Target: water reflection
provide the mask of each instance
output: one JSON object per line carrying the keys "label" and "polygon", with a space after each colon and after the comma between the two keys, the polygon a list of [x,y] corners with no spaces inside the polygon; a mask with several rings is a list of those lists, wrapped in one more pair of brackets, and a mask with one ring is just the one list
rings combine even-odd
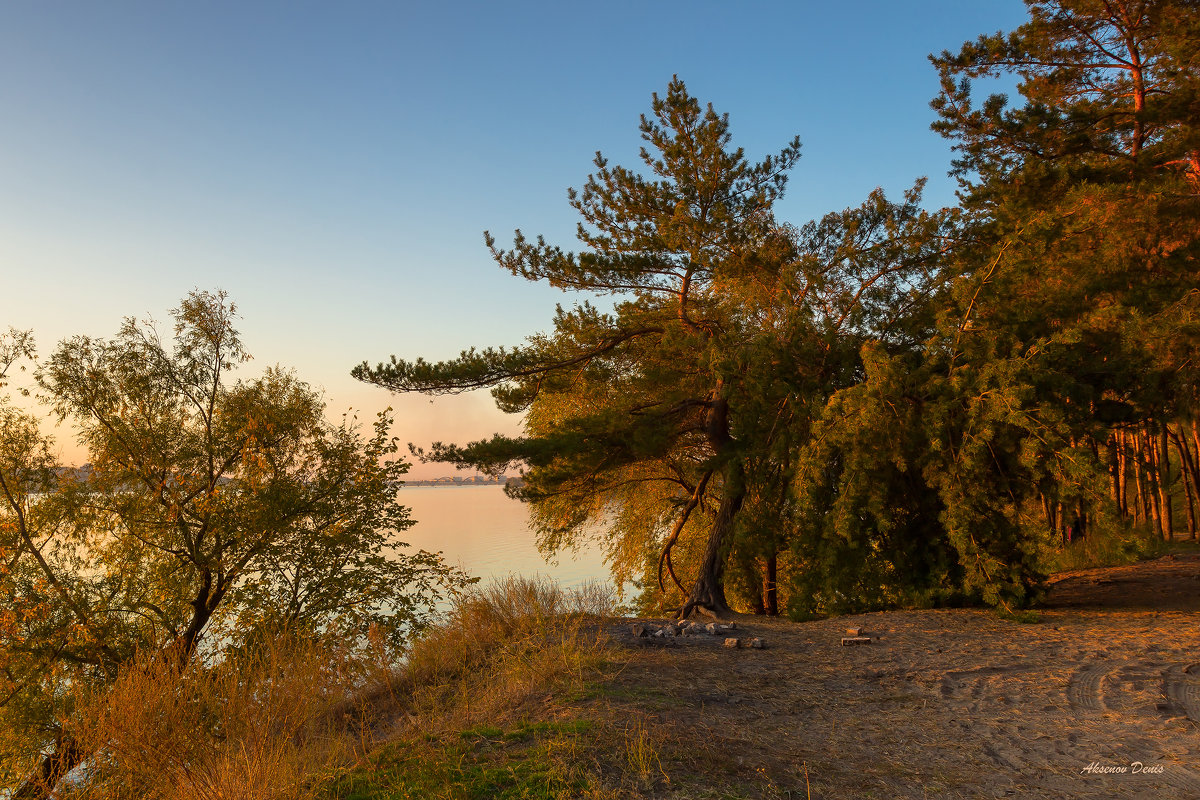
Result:
{"label": "water reflection", "polygon": [[572,588],[588,581],[596,580],[612,583],[600,549],[593,545],[579,550],[560,552],[550,564],[537,550],[534,533],[530,530],[528,510],[524,505],[507,497],[500,486],[438,487],[410,487],[400,489],[400,502],[411,509],[411,517],[418,522],[399,537],[414,548],[442,552],[449,563],[461,566],[469,575],[487,579],[512,574],[531,576],[538,574],[551,578],[565,588]]}

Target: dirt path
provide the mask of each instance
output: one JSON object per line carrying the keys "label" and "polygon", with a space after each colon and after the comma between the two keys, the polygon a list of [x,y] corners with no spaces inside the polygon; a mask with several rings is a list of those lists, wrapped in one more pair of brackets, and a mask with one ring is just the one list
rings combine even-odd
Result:
{"label": "dirt path", "polygon": [[[723,797],[718,786],[764,797],[878,798],[1008,797],[1023,798],[1200,798],[1200,556],[1180,556],[1128,567],[1081,571],[1057,576],[1040,624],[1019,624],[980,610],[901,611],[858,615],[802,624],[745,617],[737,636],[761,636],[768,650],[725,649],[719,636],[636,639],[627,624],[614,629],[618,642],[637,651],[617,681],[631,711],[645,715],[655,724],[666,777],[663,795]],[[865,628],[870,645],[840,646],[849,626]]]}

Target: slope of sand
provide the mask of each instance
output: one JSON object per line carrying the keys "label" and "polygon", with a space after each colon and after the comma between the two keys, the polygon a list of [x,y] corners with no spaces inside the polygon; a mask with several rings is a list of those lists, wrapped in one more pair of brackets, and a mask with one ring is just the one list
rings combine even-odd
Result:
{"label": "slope of sand", "polygon": [[[1077,571],[1056,576],[1039,624],[1006,621],[985,610],[886,611],[800,624],[750,617],[739,619],[737,636],[761,636],[768,650],[725,649],[719,636],[635,639],[628,624],[614,628],[617,643],[632,649],[632,660],[616,680],[632,708],[655,725],[666,777],[662,795],[719,797],[721,783],[752,796],[845,798],[1007,797],[1026,798],[1200,798],[1200,556],[1171,556],[1135,566]],[[870,645],[840,646],[849,626],[863,627],[872,638]]]}

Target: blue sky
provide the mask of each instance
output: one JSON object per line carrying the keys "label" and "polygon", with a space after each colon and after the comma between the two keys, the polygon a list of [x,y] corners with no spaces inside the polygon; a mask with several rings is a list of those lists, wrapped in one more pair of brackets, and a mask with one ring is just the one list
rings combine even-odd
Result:
{"label": "blue sky", "polygon": [[[772,153],[798,133],[805,149],[777,215],[795,224],[859,202],[878,185],[896,196],[921,175],[929,176],[928,206],[953,203],[949,145],[928,130],[937,81],[926,55],[1024,21],[1019,0],[878,2],[570,2],[480,3],[145,2],[10,2],[0,9],[0,276],[4,310],[0,325],[34,329],[43,353],[70,334],[111,335],[123,317],[152,315],[162,321],[190,288],[225,289],[239,305],[252,370],[280,362],[325,391],[333,414],[354,405],[365,416],[391,403],[398,411],[397,435],[419,443],[516,431],[516,421],[492,410],[487,395],[436,401],[393,397],[348,378],[352,365],[389,356],[443,358],[471,345],[513,344],[548,325],[555,303],[571,297],[513,278],[491,262],[481,240],[485,228],[504,240],[515,227],[570,246],[575,224],[565,191],[586,179],[595,150],[629,166],[636,161],[638,116],[677,73],[695,96],[730,114],[734,142],[754,158]],[[413,474],[443,474],[446,467],[422,467]]]}

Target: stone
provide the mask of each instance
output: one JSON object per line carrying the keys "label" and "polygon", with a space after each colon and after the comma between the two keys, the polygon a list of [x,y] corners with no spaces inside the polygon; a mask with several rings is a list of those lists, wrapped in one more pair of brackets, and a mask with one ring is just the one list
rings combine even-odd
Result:
{"label": "stone", "polygon": [[648,625],[638,623],[640,624],[634,624],[631,629],[634,636],[640,638],[644,638],[650,636],[651,631]]}
{"label": "stone", "polygon": [[727,648],[737,648],[741,646],[741,640],[737,638],[726,638],[724,641],[724,646]]}
{"label": "stone", "polygon": [[750,639],[749,646],[754,649],[765,649],[765,643],[761,638],[755,637]]}
{"label": "stone", "polygon": [[716,635],[718,631],[718,626],[714,623],[710,623],[705,626],[706,632],[710,635]]}
{"label": "stone", "polygon": [[851,646],[869,644],[871,643],[871,638],[863,636],[853,636],[851,637],[842,637],[841,642],[842,646]]}

